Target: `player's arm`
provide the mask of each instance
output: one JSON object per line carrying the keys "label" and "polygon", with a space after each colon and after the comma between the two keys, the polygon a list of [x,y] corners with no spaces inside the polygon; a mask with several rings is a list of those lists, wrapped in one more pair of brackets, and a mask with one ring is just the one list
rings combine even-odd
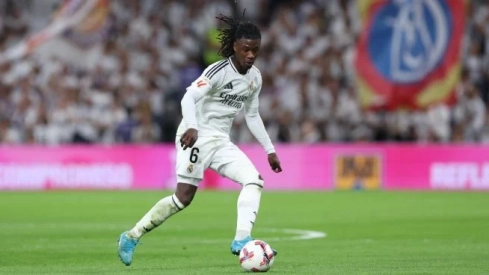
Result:
{"label": "player's arm", "polygon": [[259,113],[259,93],[261,89],[261,83],[259,83],[257,90],[253,93],[252,97],[248,100],[245,106],[245,118],[247,125],[251,132],[263,147],[268,155],[268,160],[272,170],[278,173],[282,171],[281,165],[276,153],[275,149],[267,132],[262,119]]}
{"label": "player's arm", "polygon": [[180,139],[181,145],[184,150],[188,148],[192,148],[197,140],[198,136],[198,123],[196,115],[196,103],[198,102],[211,90],[212,86],[211,80],[209,79],[203,74],[203,75],[193,82],[188,88],[181,101],[182,115],[187,129]]}

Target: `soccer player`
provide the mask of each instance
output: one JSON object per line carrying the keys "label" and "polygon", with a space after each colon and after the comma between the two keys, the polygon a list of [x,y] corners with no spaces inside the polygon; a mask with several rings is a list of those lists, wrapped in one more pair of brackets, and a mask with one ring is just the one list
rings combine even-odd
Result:
{"label": "soccer player", "polygon": [[210,168],[216,171],[222,176],[239,183],[242,187],[237,203],[237,224],[235,237],[231,244],[231,253],[238,256],[241,249],[248,241],[252,240],[251,233],[260,205],[261,191],[264,185],[263,179],[249,158],[234,144],[230,140],[229,134],[235,116],[244,108],[247,126],[263,147],[267,155],[272,170],[277,173],[282,171],[281,165],[258,111],[262,79],[259,70],[253,65],[259,53],[261,41],[261,33],[257,26],[249,22],[242,22],[226,16],[216,17],[230,27],[221,31],[219,38],[221,45],[219,53],[224,59],[208,66],[199,78],[189,86],[181,102],[183,118],[177,131],[176,139],[177,155],[176,172],[178,181],[175,193],[158,201],[131,230],[123,232],[120,236],[118,251],[121,260],[126,266],[131,264],[135,247],[142,236],[160,225],[170,217],[188,207],[193,199],[199,183],[203,178],[204,170]]}

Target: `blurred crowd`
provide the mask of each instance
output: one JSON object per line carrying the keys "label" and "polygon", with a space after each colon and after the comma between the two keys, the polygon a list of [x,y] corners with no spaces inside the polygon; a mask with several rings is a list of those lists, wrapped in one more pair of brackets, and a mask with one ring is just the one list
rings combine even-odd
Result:
{"label": "blurred crowd", "polygon": [[[109,22],[98,63],[91,69],[76,67],[54,58],[47,60],[39,58],[34,54],[18,60],[0,65],[0,142],[5,143],[32,143],[52,145],[70,143],[143,143],[174,142],[176,129],[181,120],[180,101],[188,85],[211,63],[217,60],[216,28],[222,27],[214,17],[220,13],[241,16],[246,7],[244,17],[258,24],[262,31],[262,46],[260,56],[255,65],[262,71],[263,83],[260,107],[262,117],[273,141],[287,143],[408,141],[413,142],[489,142],[489,123],[487,107],[489,99],[489,4],[484,1],[471,1],[463,46],[463,63],[462,76],[457,88],[458,101],[455,106],[437,105],[421,111],[364,111],[358,103],[354,82],[355,78],[353,62],[355,54],[355,42],[361,28],[356,1],[340,0],[290,1],[266,0],[242,0],[238,1],[212,0],[112,0]],[[60,1],[5,0],[0,3],[0,50],[4,51],[48,23],[46,19]],[[236,118],[231,138],[238,143],[252,142],[253,138],[246,126],[244,116]]]}

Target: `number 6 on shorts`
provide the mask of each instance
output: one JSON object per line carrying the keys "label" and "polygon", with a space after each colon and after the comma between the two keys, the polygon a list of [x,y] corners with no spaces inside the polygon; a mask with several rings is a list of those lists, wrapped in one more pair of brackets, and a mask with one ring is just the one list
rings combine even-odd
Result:
{"label": "number 6 on shorts", "polygon": [[190,153],[190,157],[189,159],[191,163],[196,163],[198,160],[198,156],[197,154],[199,153],[199,149],[195,147],[193,148],[192,149]]}

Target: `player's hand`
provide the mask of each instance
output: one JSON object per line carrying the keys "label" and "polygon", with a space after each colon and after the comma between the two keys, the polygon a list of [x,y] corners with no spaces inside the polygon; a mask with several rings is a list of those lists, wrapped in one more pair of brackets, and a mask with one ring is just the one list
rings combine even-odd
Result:
{"label": "player's hand", "polygon": [[188,148],[192,148],[198,138],[198,130],[191,128],[190,128],[185,131],[185,132],[181,137],[180,139],[181,145],[183,148],[183,150],[186,150]]}
{"label": "player's hand", "polygon": [[282,170],[280,162],[276,153],[272,153],[268,154],[268,161],[272,170],[276,173],[278,173],[282,172]]}

